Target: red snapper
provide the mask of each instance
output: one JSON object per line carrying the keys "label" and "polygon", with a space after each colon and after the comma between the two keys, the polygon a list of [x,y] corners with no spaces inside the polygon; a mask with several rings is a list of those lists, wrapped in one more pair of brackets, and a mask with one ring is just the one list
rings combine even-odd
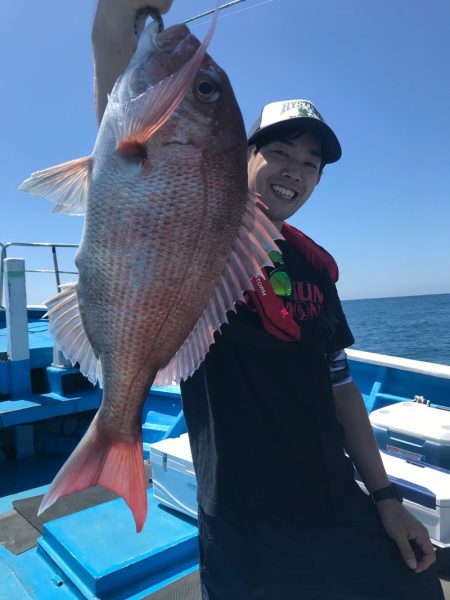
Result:
{"label": "red snapper", "polygon": [[270,262],[267,255],[279,234],[247,192],[247,144],[242,117],[226,73],[205,53],[212,31],[201,45],[183,24],[158,33],[154,22],[141,35],[135,55],[112,91],[91,156],[34,173],[20,188],[56,202],[55,211],[70,214],[85,214],[84,230],[76,261],[80,278],[48,302],[51,333],[56,343],[90,380],[103,386],[103,401],[87,433],[55,478],[39,509],[43,513],[57,498],[99,483],[121,495],[132,510],[138,532],[142,529],[148,511],[142,452],[141,409],[153,381],[163,384],[186,379],[199,367],[227,313],[243,295],[243,291],[252,288],[251,278]]}

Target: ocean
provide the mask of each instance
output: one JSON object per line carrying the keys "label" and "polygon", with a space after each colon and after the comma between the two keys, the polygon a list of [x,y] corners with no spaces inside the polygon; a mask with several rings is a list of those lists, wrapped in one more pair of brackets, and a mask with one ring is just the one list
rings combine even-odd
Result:
{"label": "ocean", "polygon": [[352,348],[372,352],[443,364],[450,365],[450,294],[429,295],[342,301],[343,308],[356,341]]}

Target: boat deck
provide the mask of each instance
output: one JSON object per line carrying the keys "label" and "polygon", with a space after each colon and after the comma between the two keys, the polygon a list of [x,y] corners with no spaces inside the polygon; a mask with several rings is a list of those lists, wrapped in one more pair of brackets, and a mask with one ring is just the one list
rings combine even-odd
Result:
{"label": "boat deck", "polygon": [[[123,596],[115,590],[114,600],[198,600],[200,596],[197,557],[197,530],[196,521],[157,504],[153,497],[151,485],[151,466],[147,463],[149,515],[143,531],[138,535],[134,533],[134,524],[129,510],[123,501],[110,492],[98,486],[61,499],[39,519],[36,514],[41,499],[64,459],[63,455],[46,454],[10,461],[0,467],[2,496],[0,500],[0,579],[4,596],[0,593],[1,599],[20,600],[28,597],[24,591],[27,586],[33,590],[39,589],[39,600],[96,598],[109,597],[109,590],[116,589],[116,578],[120,577],[126,591]],[[438,551],[438,562],[446,600],[450,600],[450,551]]]}
{"label": "boat deck", "polygon": [[42,517],[37,517],[37,510],[43,495],[65,459],[64,455],[34,455],[0,465],[1,494],[0,506],[0,599],[21,600],[28,597],[26,590],[39,590],[39,600],[94,598],[108,596],[112,592],[115,600],[153,598],[176,599],[199,598],[199,589],[197,555],[197,526],[195,520],[158,505],[152,495],[150,463],[145,464],[148,482],[149,514],[143,532],[136,534],[132,516],[124,502],[113,493],[99,486],[60,499]]}
{"label": "boat deck", "polygon": [[[99,388],[92,389],[75,369],[59,369],[52,366],[53,350],[47,321],[40,318],[43,313],[29,313],[28,338],[33,392],[25,396],[16,394],[11,386],[14,362],[6,360],[7,336],[4,315],[0,310],[0,600],[22,600],[28,598],[72,600],[103,598],[118,600],[194,600],[200,597],[198,572],[197,521],[159,505],[155,500],[150,482],[148,489],[149,514],[143,531],[137,536],[129,509],[120,498],[99,486],[61,499],[39,519],[36,512],[41,499],[57,472],[84,432],[101,399]],[[410,400],[417,394],[424,394],[434,404],[450,408],[450,367],[350,351],[349,356],[353,377],[362,391],[368,412],[392,403]],[[143,411],[144,456],[148,456],[149,445],[167,437],[177,437],[186,431],[178,387],[152,388]],[[446,599],[450,600],[450,550],[438,551],[438,562]],[[149,483],[152,475],[147,464]]]}
{"label": "boat deck", "polygon": [[[47,366],[52,362],[53,348],[52,340],[48,330],[48,320],[40,318],[44,313],[43,309],[40,313],[36,310],[36,317],[29,318],[28,323],[28,339],[30,354],[31,368],[42,368]],[[0,355],[7,352],[7,331],[4,319],[0,319]]]}

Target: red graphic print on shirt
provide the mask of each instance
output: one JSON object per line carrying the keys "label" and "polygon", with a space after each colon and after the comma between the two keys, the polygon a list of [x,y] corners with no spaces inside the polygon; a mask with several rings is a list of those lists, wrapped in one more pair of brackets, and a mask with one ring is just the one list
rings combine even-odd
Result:
{"label": "red graphic print on shirt", "polygon": [[293,291],[291,297],[285,300],[285,307],[293,319],[304,321],[318,318],[322,314],[324,297],[322,292],[316,284],[307,282],[293,282]]}

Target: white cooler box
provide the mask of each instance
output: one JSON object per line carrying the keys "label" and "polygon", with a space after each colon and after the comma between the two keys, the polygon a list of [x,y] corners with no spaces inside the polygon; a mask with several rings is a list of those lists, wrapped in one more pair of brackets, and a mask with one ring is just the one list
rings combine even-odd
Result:
{"label": "white cooler box", "polygon": [[450,411],[413,402],[400,402],[374,411],[369,416],[373,431],[380,449],[411,460],[426,463],[450,470]]}
{"label": "white cooler box", "polygon": [[189,443],[188,434],[184,434],[177,438],[170,438],[151,444],[150,449],[150,459],[152,466],[153,490],[154,498],[164,505],[182,512],[191,517],[197,518],[197,483],[192,461],[192,457]]}
{"label": "white cooler box", "polygon": [[[450,472],[441,468],[423,464],[403,458],[391,455],[385,452],[381,452],[383,463],[390,480],[399,486],[404,499],[404,505],[411,513],[427,527],[432,542],[438,547],[450,547]],[[366,489],[362,483],[358,482],[363,489]]]}

